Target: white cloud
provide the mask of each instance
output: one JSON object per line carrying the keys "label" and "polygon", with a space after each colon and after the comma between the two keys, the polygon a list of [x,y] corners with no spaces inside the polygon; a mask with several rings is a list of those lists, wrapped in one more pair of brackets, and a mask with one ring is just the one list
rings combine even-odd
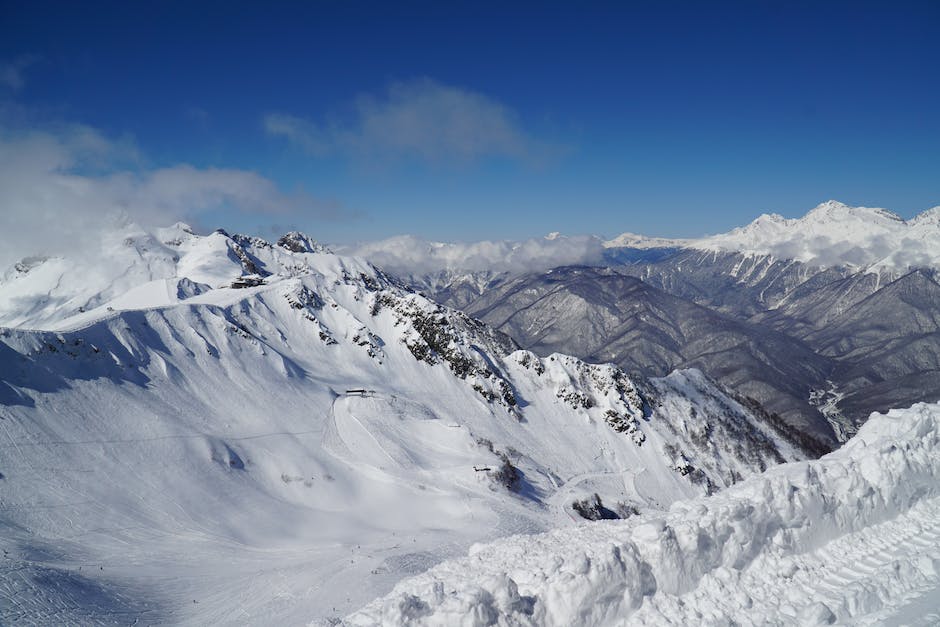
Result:
{"label": "white cloud", "polygon": [[0,269],[27,255],[56,253],[81,247],[88,236],[119,221],[132,220],[146,226],[164,226],[181,219],[196,220],[201,213],[219,208],[250,213],[277,214],[303,213],[335,218],[342,213],[338,206],[317,200],[304,193],[285,194],[270,180],[254,172],[235,169],[199,169],[186,164],[146,171],[122,167],[137,157],[131,142],[110,140],[87,126],[70,126],[55,130],[13,133],[0,129],[0,232],[3,245],[0,249]]}
{"label": "white cloud", "polygon": [[540,271],[565,265],[596,264],[602,261],[605,250],[602,239],[592,236],[537,238],[520,241],[482,241],[466,243],[437,243],[406,235],[345,247],[333,247],[338,252],[361,256],[389,271],[403,276],[433,274],[443,271],[467,272],[476,271],[508,272],[512,274]]}
{"label": "white cloud", "polygon": [[325,135],[317,126],[302,118],[287,114],[279,113],[272,113],[265,116],[263,120],[265,130],[269,135],[280,136],[297,145],[307,152],[316,156],[323,156],[331,152],[332,148],[328,139]]}
{"label": "white cloud", "polygon": [[0,62],[0,84],[14,91],[18,91],[25,85],[24,71],[39,59],[34,55],[20,55],[10,61]]}
{"label": "white cloud", "polygon": [[340,155],[348,157],[384,160],[402,158],[419,159],[428,162],[471,162],[485,157],[500,156],[529,162],[540,161],[558,149],[530,138],[520,127],[513,111],[502,104],[482,94],[461,88],[442,84],[429,79],[393,83],[381,99],[371,95],[360,96],[355,103],[352,119],[346,122],[333,121],[322,124],[284,113],[269,113],[263,120],[265,129],[270,135],[283,137],[314,156]]}

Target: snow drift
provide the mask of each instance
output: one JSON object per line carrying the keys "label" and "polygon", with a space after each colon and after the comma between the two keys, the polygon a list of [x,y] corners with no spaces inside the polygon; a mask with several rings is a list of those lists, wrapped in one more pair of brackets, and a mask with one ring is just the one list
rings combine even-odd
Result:
{"label": "snow drift", "polygon": [[940,618],[940,405],[921,404],[872,417],[843,448],[815,461],[783,464],[708,498],[675,503],[667,514],[553,531],[542,535],[510,538],[471,548],[468,557],[444,563],[397,586],[393,593],[346,619],[350,625],[475,625],[736,624],[912,623],[935,624]]}

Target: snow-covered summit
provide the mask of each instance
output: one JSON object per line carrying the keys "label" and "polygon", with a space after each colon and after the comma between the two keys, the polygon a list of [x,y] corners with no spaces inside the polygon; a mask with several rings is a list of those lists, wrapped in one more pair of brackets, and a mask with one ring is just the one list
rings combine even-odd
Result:
{"label": "snow-covered summit", "polygon": [[302,232],[292,231],[280,237],[277,241],[277,245],[290,251],[296,253],[315,253],[328,252],[328,249]]}
{"label": "snow-covered summit", "polygon": [[746,226],[737,228],[725,234],[707,237],[694,241],[690,246],[698,248],[713,248],[751,253],[767,251],[772,254],[773,249],[788,243],[793,244],[802,240],[811,242],[806,249],[794,249],[800,254],[799,261],[812,261],[813,251],[824,246],[831,246],[841,242],[862,246],[870,239],[892,233],[895,229],[907,227],[905,221],[892,212],[879,208],[851,207],[835,200],[831,200],[820,204],[801,218],[787,219],[777,214],[763,214]]}
{"label": "snow-covered summit", "polygon": [[914,226],[925,225],[932,227],[940,228],[940,206],[937,206],[924,211],[910,220],[909,223]]}
{"label": "snow-covered summit", "polygon": [[873,208],[861,206],[850,206],[836,200],[828,200],[818,205],[807,213],[803,220],[809,222],[824,223],[829,222],[862,221],[874,223],[881,221],[896,222],[904,222],[902,218],[893,212],[882,208]]}
{"label": "snow-covered summit", "polygon": [[607,247],[627,247],[631,248],[674,247],[770,256],[780,259],[791,259],[818,266],[850,266],[880,270],[902,270],[912,267],[940,265],[940,209],[930,209],[907,221],[887,209],[853,206],[831,200],[818,205],[801,218],[788,219],[776,214],[763,214],[749,224],[722,234],[687,240],[659,240],[626,233],[606,243]]}

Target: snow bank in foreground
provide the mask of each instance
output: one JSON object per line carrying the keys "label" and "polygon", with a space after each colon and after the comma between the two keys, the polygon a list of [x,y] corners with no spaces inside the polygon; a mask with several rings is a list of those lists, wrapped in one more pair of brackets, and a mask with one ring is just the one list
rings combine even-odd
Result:
{"label": "snow bank in foreground", "polygon": [[616,624],[780,623],[880,622],[891,616],[898,620],[939,621],[940,570],[940,405],[922,405],[873,416],[843,448],[816,461],[780,465],[709,498],[676,503],[667,514],[611,523],[595,523],[528,537],[513,537],[471,549],[468,557],[441,564],[422,575],[400,583],[389,596],[378,600],[346,619],[348,624],[493,625],[581,625]]}

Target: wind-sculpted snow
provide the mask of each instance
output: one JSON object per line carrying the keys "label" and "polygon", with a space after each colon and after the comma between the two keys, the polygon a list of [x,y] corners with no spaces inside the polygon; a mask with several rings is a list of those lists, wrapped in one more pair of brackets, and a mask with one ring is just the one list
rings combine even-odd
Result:
{"label": "wind-sculpted snow", "polygon": [[646,624],[881,624],[885,623],[937,624],[940,612],[940,405],[921,404],[872,417],[843,448],[816,461],[780,465],[709,498],[674,503],[668,514],[648,515],[622,522],[601,523],[474,546],[467,557],[438,565],[423,575],[401,582],[389,596],[374,602],[345,621],[351,625],[531,625],[556,626]]}
{"label": "wind-sculpted snow", "polygon": [[804,455],[767,423],[693,370],[652,382],[630,377],[613,365],[594,365],[560,354],[538,357],[483,323],[413,292],[362,259],[333,255],[302,234],[289,234],[276,243],[219,232],[202,238],[179,226],[161,233],[109,239],[119,248],[102,252],[102,267],[58,261],[52,278],[35,274],[45,263],[12,271],[11,285],[28,306],[5,310],[10,317],[45,329],[0,328],[0,624],[83,623],[295,624],[312,619],[325,625],[389,590],[397,581],[466,551],[474,542],[584,523],[586,518],[659,511],[675,501],[730,485],[744,476]]}

